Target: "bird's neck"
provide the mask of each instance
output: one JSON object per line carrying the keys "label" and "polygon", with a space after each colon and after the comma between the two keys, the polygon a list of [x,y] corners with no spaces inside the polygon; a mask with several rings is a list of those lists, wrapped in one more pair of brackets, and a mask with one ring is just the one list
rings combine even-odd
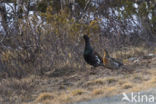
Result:
{"label": "bird's neck", "polygon": [[92,48],[90,44],[90,42],[91,41],[87,40],[85,42],[85,49],[88,49],[86,50],[91,49],[92,51]]}

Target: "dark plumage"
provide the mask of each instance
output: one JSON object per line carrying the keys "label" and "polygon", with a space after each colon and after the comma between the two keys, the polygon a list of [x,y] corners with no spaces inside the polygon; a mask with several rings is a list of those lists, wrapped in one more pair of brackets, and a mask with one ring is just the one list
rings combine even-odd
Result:
{"label": "dark plumage", "polygon": [[91,47],[89,37],[86,35],[83,36],[83,37],[85,41],[85,46],[84,53],[83,55],[86,62],[91,65],[95,67],[102,66],[103,66],[110,69],[118,69],[122,66],[124,66],[122,65],[124,64],[119,61],[109,56],[109,55],[106,49],[104,51],[104,55],[102,59],[99,54]]}
{"label": "dark plumage", "polygon": [[84,54],[83,55],[86,62],[91,65],[95,67],[102,66],[103,66],[103,61],[99,54],[95,51],[94,50],[91,46],[90,43],[89,37],[86,35],[83,36],[83,37],[85,41],[85,45]]}

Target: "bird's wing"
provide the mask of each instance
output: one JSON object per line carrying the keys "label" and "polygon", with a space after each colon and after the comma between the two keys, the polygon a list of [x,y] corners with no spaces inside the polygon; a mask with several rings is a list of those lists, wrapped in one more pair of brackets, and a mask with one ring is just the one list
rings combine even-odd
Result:
{"label": "bird's wing", "polygon": [[101,61],[97,55],[95,56],[96,58],[96,60],[99,65],[101,63]]}
{"label": "bird's wing", "polygon": [[102,61],[102,59],[98,53],[96,52],[94,52],[93,55],[94,56],[97,63],[98,64],[104,63]]}

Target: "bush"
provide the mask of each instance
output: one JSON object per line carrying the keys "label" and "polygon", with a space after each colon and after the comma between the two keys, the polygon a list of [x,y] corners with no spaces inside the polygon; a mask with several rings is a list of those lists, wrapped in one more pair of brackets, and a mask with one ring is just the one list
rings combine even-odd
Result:
{"label": "bush", "polygon": [[[98,19],[92,20],[89,24],[85,24],[85,22],[81,22],[77,21],[73,18],[71,18],[69,14],[68,9],[62,10],[58,13],[53,14],[53,9],[49,6],[46,13],[41,13],[41,18],[47,20],[39,24],[40,19],[38,16],[34,15],[29,18],[25,18],[25,20],[24,21],[18,20],[19,28],[19,33],[15,35],[13,36],[15,37],[8,37],[8,39],[6,42],[10,48],[7,48],[2,51],[0,55],[1,55],[1,61],[5,67],[3,67],[2,72],[6,74],[0,74],[10,77],[16,77],[20,78],[26,76],[26,75],[35,73],[36,74],[44,74],[45,72],[66,66],[81,68],[84,67],[82,61],[83,60],[82,55],[82,35],[85,34],[96,34],[99,29]],[[16,44],[13,46],[12,42]]]}

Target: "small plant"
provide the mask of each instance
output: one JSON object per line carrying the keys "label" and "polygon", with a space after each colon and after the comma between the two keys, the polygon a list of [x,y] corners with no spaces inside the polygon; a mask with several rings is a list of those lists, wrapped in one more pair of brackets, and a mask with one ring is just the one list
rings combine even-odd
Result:
{"label": "small plant", "polygon": [[96,95],[100,95],[100,94],[104,93],[104,89],[100,88],[96,89],[95,88],[92,92],[92,94],[96,96]]}
{"label": "small plant", "polygon": [[85,90],[81,89],[77,89],[72,91],[72,95],[75,96],[80,95],[86,92]]}
{"label": "small plant", "polygon": [[123,84],[122,87],[124,89],[128,89],[133,87],[133,85],[132,84],[127,82],[128,83]]}
{"label": "small plant", "polygon": [[110,84],[118,81],[116,79],[112,77],[113,78],[110,78],[106,79],[109,85]]}
{"label": "small plant", "polygon": [[47,93],[42,93],[38,96],[36,100],[37,102],[41,102],[47,100],[52,100],[54,98],[53,94],[49,93],[45,92]]}

